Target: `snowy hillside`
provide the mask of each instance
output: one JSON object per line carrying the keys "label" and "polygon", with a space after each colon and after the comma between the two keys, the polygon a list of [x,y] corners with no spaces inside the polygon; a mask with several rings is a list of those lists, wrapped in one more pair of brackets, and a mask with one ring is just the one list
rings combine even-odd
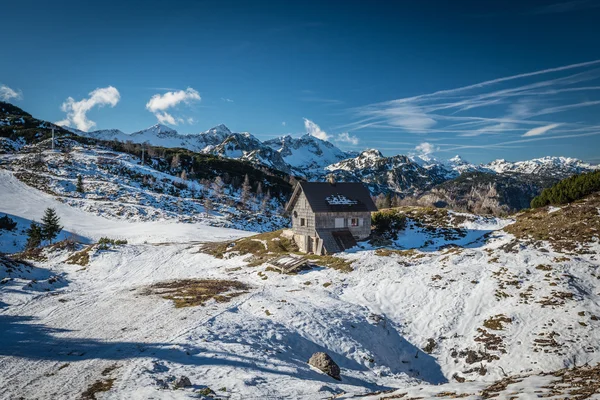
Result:
{"label": "snowy hillside", "polygon": [[[270,269],[263,261],[286,252],[290,242],[282,231],[238,239],[249,234],[220,227],[184,223],[171,219],[130,221],[100,216],[79,207],[70,207],[53,194],[44,193],[14,178],[15,171],[4,171],[0,183],[0,215],[7,213],[20,224],[14,232],[0,231],[0,251],[14,252],[13,241],[19,242],[30,219],[39,219],[45,207],[55,207],[65,227],[65,237],[74,232],[85,244],[49,246],[32,260],[26,255],[0,257],[0,328],[3,340],[0,368],[2,394],[7,397],[77,398],[94,393],[97,398],[197,398],[209,393],[224,399],[278,398],[305,399],[349,398],[371,394],[373,398],[406,394],[428,398],[450,398],[458,392],[477,400],[486,389],[515,375],[523,375],[495,388],[507,399],[510,393],[531,393],[566,375],[544,376],[540,373],[600,362],[600,315],[598,241],[600,196],[562,208],[547,208],[517,216],[515,221],[415,207],[401,209],[408,219],[407,227],[386,247],[379,248],[367,242],[336,257],[313,257],[313,267],[296,275],[283,275]],[[309,357],[317,351],[326,351],[341,368],[340,382],[307,365]],[[194,285],[212,282],[225,292],[195,304]],[[72,161],[84,171],[87,157],[99,157],[94,151],[80,149]],[[89,245],[103,236],[128,240],[126,245]],[[68,186],[64,178],[51,177],[51,193]],[[563,218],[571,220],[567,237],[560,239]],[[549,232],[531,230],[530,221],[540,221]],[[186,376],[192,384],[177,389],[174,381]],[[582,382],[578,381],[559,385],[562,392]],[[557,220],[556,228],[545,219]],[[50,175],[55,161],[49,160]]]}
{"label": "snowy hillside", "polygon": [[[92,146],[87,146],[71,141],[69,145],[69,152],[24,152],[0,156],[0,176],[7,193],[15,193],[15,188],[29,185],[65,204],[105,218],[130,222],[139,221],[160,221],[169,220],[235,228],[253,231],[261,231],[277,229],[288,224],[287,219],[274,214],[281,205],[282,200],[273,198],[263,205],[259,199],[251,200],[246,208],[240,207],[240,192],[231,187],[215,188],[213,184],[187,180],[159,171],[148,165],[141,165],[140,159],[130,155]],[[85,191],[77,192],[77,180],[80,175]],[[19,202],[17,194],[10,201]],[[210,209],[206,210],[206,201],[210,201]],[[66,146],[68,142],[62,141],[60,146]]]}

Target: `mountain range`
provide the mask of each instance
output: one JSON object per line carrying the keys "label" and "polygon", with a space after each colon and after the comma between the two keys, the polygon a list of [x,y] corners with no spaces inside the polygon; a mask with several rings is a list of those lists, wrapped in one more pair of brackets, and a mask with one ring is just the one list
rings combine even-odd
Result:
{"label": "mountain range", "polygon": [[[249,162],[259,167],[267,167],[302,179],[321,181],[332,177],[338,181],[364,182],[374,195],[382,194],[397,197],[406,202],[421,205],[446,205],[460,210],[503,214],[528,206],[530,200],[545,188],[568,176],[599,169],[599,165],[593,165],[575,158],[561,157],[549,157],[513,162],[501,159],[484,164],[473,164],[458,156],[443,161],[428,155],[400,155],[384,156],[378,149],[368,149],[359,153],[344,151],[329,142],[308,134],[296,138],[288,135],[264,141],[260,140],[248,132],[233,132],[223,124],[196,134],[181,134],[165,125],[157,124],[149,128],[128,134],[116,129],[86,132],[66,127],[58,127],[77,135],[97,140],[140,143],[169,148],[183,148],[194,152]],[[45,128],[54,124],[35,119],[27,113],[8,103],[2,103],[0,109],[0,136],[28,143],[36,138],[36,129]],[[5,148],[8,143],[0,143]]]}

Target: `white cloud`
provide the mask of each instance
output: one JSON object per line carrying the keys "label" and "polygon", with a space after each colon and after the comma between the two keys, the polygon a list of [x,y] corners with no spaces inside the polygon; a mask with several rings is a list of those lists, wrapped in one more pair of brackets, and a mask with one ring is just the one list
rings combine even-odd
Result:
{"label": "white cloud", "polygon": [[222,101],[233,103],[234,101],[232,99],[226,98],[221,98]]}
{"label": "white cloud", "polygon": [[284,120],[282,123],[282,126],[286,126],[286,122]]}
{"label": "white cloud", "polygon": [[313,136],[322,140],[329,140],[330,136],[320,128],[317,124],[310,120],[306,118],[304,118],[304,122],[305,128],[307,133]]}
{"label": "white cloud", "polygon": [[184,120],[180,118],[176,118],[165,110],[174,107],[182,103],[188,104],[194,101],[200,101],[201,98],[198,92],[194,89],[188,87],[186,90],[170,91],[163,94],[154,94],[146,105],[146,109],[154,114],[160,123],[165,123],[173,125],[176,125]]}
{"label": "white cloud", "polygon": [[349,143],[353,145],[358,145],[359,141],[358,137],[350,135],[348,132],[344,132],[337,135],[338,136],[334,139],[338,142],[344,142]]}
{"label": "white cloud", "polygon": [[522,135],[523,137],[538,136],[543,134],[554,128],[558,127],[560,124],[552,124],[548,125],[534,128],[528,131],[524,134]]}
{"label": "white cloud", "polygon": [[427,142],[423,142],[415,147],[415,151],[420,154],[425,155],[430,154],[434,152],[439,151],[439,147]]}
{"label": "white cloud", "polygon": [[87,131],[96,126],[95,122],[88,119],[87,114],[93,107],[97,106],[101,107],[107,105],[113,107],[120,101],[120,94],[116,88],[111,86],[104,88],[98,88],[89,93],[89,97],[76,102],[71,96],[61,105],[61,110],[67,113],[66,119],[56,122],[57,125],[73,126],[82,131]]}
{"label": "white cloud", "polygon": [[16,91],[6,85],[0,84],[0,100],[7,102],[11,99],[20,99],[22,98],[22,94],[20,91]]}

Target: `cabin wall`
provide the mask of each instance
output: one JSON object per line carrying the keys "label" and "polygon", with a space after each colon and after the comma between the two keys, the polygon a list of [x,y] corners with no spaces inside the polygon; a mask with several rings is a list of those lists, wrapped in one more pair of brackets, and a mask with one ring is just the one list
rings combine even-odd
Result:
{"label": "cabin wall", "polygon": [[[316,234],[315,227],[315,215],[308,202],[304,193],[301,193],[291,213],[292,223],[292,230],[295,235],[312,236],[313,238]],[[305,222],[304,226],[301,225],[301,220],[303,217]]]}
{"label": "cabin wall", "polygon": [[[319,231],[333,231],[346,229],[350,231],[354,237],[360,240],[367,238],[371,232],[371,213],[367,211],[365,212],[345,212],[341,213],[327,212],[315,214],[315,225]],[[351,226],[351,218],[359,218],[359,226],[355,227]],[[343,218],[343,226],[336,227],[336,218]]]}

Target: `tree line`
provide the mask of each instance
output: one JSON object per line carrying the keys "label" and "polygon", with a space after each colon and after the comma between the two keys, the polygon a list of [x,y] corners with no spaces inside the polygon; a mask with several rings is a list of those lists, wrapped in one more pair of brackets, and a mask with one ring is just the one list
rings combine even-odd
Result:
{"label": "tree line", "polygon": [[531,208],[537,208],[549,205],[560,205],[569,203],[582,198],[597,191],[600,191],[600,171],[596,171],[572,176],[561,181],[549,188],[544,189],[540,195],[534,198],[531,202]]}

